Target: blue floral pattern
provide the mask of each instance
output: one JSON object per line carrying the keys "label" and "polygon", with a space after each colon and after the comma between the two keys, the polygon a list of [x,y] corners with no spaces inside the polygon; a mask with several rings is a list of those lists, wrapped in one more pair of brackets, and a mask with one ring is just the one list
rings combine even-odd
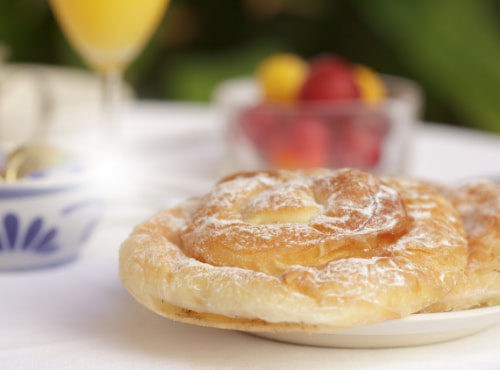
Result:
{"label": "blue floral pattern", "polygon": [[59,245],[57,241],[58,231],[55,227],[45,227],[41,218],[36,218],[29,223],[27,227],[23,229],[18,217],[13,213],[9,213],[4,216],[0,226],[0,253],[4,253],[10,251],[22,251],[40,254],[47,254],[55,252],[59,249]]}

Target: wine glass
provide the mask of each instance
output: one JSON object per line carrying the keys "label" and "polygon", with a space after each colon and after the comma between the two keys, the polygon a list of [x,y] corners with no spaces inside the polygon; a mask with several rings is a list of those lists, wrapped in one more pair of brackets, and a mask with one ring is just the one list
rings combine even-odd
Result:
{"label": "wine glass", "polygon": [[71,44],[83,58],[88,65],[100,74],[102,82],[103,115],[105,123],[103,130],[105,139],[115,142],[120,134],[119,117],[122,76],[124,71],[140,52],[158,25],[165,11],[169,4],[169,0],[49,0],[51,7],[60,26]]}

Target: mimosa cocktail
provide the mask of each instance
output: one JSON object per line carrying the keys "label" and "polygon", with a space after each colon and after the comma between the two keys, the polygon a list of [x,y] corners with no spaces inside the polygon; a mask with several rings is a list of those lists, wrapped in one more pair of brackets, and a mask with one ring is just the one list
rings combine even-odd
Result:
{"label": "mimosa cocktail", "polygon": [[[142,49],[158,25],[169,3],[169,0],[50,0],[51,6],[57,19],[70,42],[91,67],[103,75],[104,79],[104,95],[105,103],[108,107],[115,106],[120,89],[119,83],[124,70]],[[112,135],[116,134],[115,122],[108,125]],[[111,113],[107,120],[116,120],[115,114]],[[117,109],[108,109],[109,112]]]}

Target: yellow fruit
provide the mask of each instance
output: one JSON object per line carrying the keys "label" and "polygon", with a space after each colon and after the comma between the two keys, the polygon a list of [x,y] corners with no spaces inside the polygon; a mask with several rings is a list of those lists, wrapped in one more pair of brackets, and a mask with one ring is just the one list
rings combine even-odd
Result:
{"label": "yellow fruit", "polygon": [[386,88],[384,83],[377,73],[371,69],[365,66],[361,65],[353,65],[353,72],[354,78],[357,84],[360,91],[360,95],[362,100],[371,105],[375,105],[383,101],[386,96]]}
{"label": "yellow fruit", "polygon": [[261,62],[257,70],[257,79],[262,89],[265,101],[276,103],[290,103],[296,100],[299,91],[307,75],[309,68],[308,63],[299,56],[289,53],[277,53],[268,57]]}

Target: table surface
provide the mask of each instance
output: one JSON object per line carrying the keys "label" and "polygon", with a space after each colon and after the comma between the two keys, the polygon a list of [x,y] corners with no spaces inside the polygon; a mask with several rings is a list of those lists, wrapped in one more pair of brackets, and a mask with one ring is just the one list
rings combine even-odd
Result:
{"label": "table surface", "polygon": [[[474,335],[448,342],[415,347],[371,350],[310,347],[276,342],[256,337],[246,333],[193,326],[161,318],[135,302],[121,284],[118,277],[117,255],[119,247],[133,226],[158,210],[189,196],[203,193],[221,175],[224,152],[221,118],[219,112],[209,106],[143,102],[132,105],[127,116],[125,135],[134,148],[149,164],[143,168],[144,179],[133,198],[126,194],[112,204],[102,224],[74,262],[52,269],[0,274],[0,369],[301,369],[319,369],[332,367],[340,369],[497,369],[500,365],[500,351],[496,348],[500,335],[500,326],[495,326]],[[452,183],[474,177],[500,177],[500,136],[426,123],[418,126],[410,152],[408,173],[417,177]]]}

